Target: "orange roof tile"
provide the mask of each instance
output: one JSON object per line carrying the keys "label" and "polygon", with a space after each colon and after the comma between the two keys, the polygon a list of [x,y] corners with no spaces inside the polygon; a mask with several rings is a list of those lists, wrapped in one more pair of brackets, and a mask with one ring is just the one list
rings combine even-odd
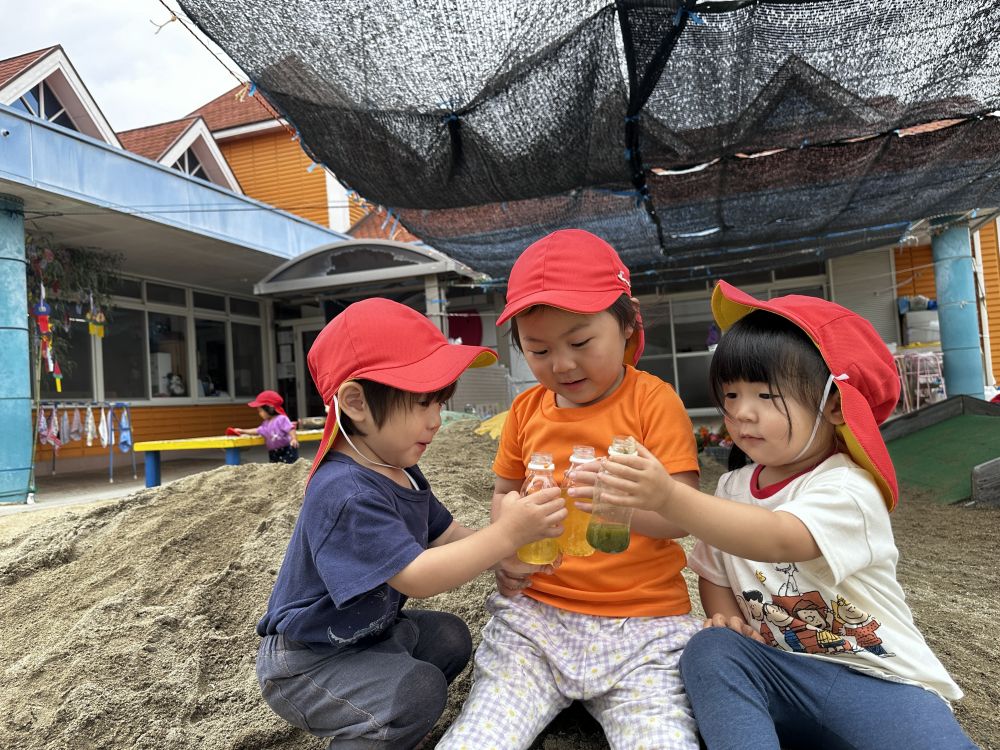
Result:
{"label": "orange roof tile", "polygon": [[386,214],[383,208],[379,207],[370,211],[347,230],[347,234],[355,238],[380,239],[393,240],[401,242],[416,242],[421,241],[398,222],[390,218],[386,223]]}
{"label": "orange roof tile", "polygon": [[157,161],[184,132],[196,121],[197,117],[187,117],[178,120],[116,133],[124,149]]}
{"label": "orange roof tile", "polygon": [[245,89],[245,85],[239,85],[192,112],[189,116],[200,116],[204,118],[210,131],[214,132],[240,126],[277,119],[275,114],[257,92],[252,96],[244,96],[240,101],[240,92]]}
{"label": "orange roof tile", "polygon": [[0,86],[2,86],[50,52],[60,48],[60,45],[53,46],[27,53],[0,61]]}

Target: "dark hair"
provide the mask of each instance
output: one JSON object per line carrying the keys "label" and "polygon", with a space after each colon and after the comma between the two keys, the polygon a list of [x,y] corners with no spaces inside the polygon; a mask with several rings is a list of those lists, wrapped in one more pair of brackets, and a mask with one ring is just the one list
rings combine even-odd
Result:
{"label": "dark hair", "polygon": [[[362,379],[355,380],[362,388],[376,426],[381,428],[394,412],[401,410],[406,410],[423,401],[444,403],[452,397],[457,386],[457,381],[439,390],[429,393],[419,393],[407,391],[373,381]],[[341,411],[340,423],[347,435],[364,435],[346,414]]]}
{"label": "dark hair", "polygon": [[262,405],[258,408],[263,410],[268,416],[273,418],[278,413],[274,407],[270,405]]}
{"label": "dark hair", "polygon": [[[623,293],[611,306],[604,311],[609,313],[615,318],[623,332],[628,326],[637,327],[642,325],[638,318],[635,306],[629,296]],[[517,318],[523,315],[528,315],[542,307],[552,307],[549,305],[540,304],[531,306],[520,312],[510,319],[510,333],[512,345],[519,351],[523,353],[518,331]]]}
{"label": "dark hair", "polygon": [[[711,393],[715,406],[725,415],[725,399],[722,384],[740,381],[766,383],[778,396],[792,398],[809,408],[818,409],[830,371],[817,347],[801,328],[781,316],[763,310],[755,310],[742,318],[730,327],[722,337],[713,356],[709,371]],[[746,456],[734,445],[730,453],[729,470],[745,465]],[[785,415],[791,431],[791,419],[787,412]]]}

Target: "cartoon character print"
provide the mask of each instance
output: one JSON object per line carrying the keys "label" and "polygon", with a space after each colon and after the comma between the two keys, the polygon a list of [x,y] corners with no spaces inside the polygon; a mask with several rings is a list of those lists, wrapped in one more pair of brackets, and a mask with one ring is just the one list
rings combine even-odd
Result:
{"label": "cartoon character print", "polygon": [[884,648],[882,639],[875,634],[881,625],[874,617],[847,600],[842,596],[838,595],[831,603],[832,619],[831,627],[834,632],[848,636],[853,637],[859,647],[877,656],[884,657],[895,656]]}
{"label": "cartoon character print", "polygon": [[773,596],[774,603],[783,608],[794,621],[789,627],[797,634],[805,652],[817,654],[826,654],[854,651],[852,645],[844,638],[831,631],[832,615],[819,591],[809,591],[797,596]]}
{"label": "cartoon character print", "polygon": [[778,596],[795,596],[799,595],[799,590],[794,575],[798,570],[797,566],[790,562],[783,565],[775,565],[775,570],[786,575],[785,583],[780,586],[778,592]]}
{"label": "cartoon character print", "polygon": [[806,650],[799,637],[797,630],[797,625],[801,625],[783,607],[773,602],[767,602],[762,605],[762,615],[765,620],[779,629],[788,647],[795,652],[805,652]]}
{"label": "cartoon character print", "polygon": [[745,590],[739,599],[748,622],[757,622],[760,635],[769,646],[777,647],[778,643],[772,630],[765,620],[764,611],[765,604],[762,592],[758,590]]}

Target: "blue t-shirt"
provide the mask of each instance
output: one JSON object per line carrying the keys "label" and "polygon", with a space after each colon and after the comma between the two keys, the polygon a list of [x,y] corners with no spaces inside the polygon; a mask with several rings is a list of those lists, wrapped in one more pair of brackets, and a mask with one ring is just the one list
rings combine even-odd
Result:
{"label": "blue t-shirt", "polygon": [[426,479],[416,466],[406,469],[420,489],[405,488],[339,453],[331,453],[316,471],[308,485],[302,507],[265,613],[256,628],[259,635],[281,634],[295,641],[341,646],[349,646],[379,634],[395,621],[407,597],[388,586],[387,581],[406,567],[452,524],[452,515],[433,495]]}

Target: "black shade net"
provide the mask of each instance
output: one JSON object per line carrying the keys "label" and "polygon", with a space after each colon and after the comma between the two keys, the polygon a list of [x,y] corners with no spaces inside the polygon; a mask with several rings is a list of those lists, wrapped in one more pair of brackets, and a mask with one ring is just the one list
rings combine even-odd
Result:
{"label": "black shade net", "polygon": [[238,63],[279,112],[297,129],[308,152],[362,197],[385,207],[421,240],[482,272],[503,278],[526,244],[557,228],[582,227],[608,239],[634,271],[660,286],[711,278],[742,268],[778,268],[897,242],[912,221],[1000,205],[1000,102],[1000,4],[990,0],[828,0],[821,2],[618,1],[574,0],[540,3],[503,0],[350,0],[179,0],[186,14]]}

